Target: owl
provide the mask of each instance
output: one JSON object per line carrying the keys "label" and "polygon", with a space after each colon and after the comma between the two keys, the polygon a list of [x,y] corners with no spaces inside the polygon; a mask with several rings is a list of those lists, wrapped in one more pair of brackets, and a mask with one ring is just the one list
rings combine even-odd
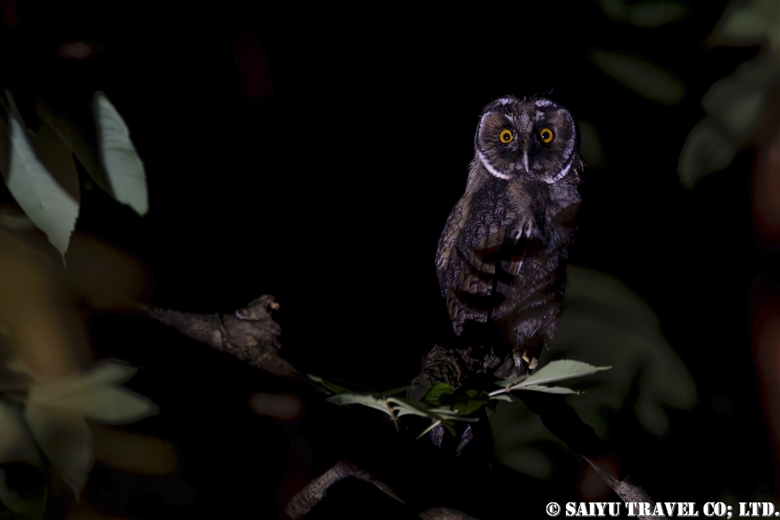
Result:
{"label": "owl", "polygon": [[484,331],[475,336],[483,351],[477,371],[494,373],[502,378],[534,371],[542,347],[555,337],[566,281],[567,249],[575,229],[575,216],[581,200],[578,190],[583,163],[578,152],[578,134],[575,122],[568,109],[544,97],[518,98],[507,96],[487,104],[480,117],[474,141],[475,155],[471,163],[465,192],[452,209],[439,241],[436,256],[436,269],[440,286],[454,330],[458,336],[465,337],[464,331]]}

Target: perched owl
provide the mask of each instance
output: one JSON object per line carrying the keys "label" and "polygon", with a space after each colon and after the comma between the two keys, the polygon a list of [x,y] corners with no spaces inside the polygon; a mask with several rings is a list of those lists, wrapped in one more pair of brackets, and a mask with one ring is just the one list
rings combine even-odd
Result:
{"label": "perched owl", "polygon": [[578,136],[575,123],[569,111],[551,100],[539,97],[525,98],[503,97],[488,104],[481,115],[475,137],[475,156],[471,164],[465,193],[454,206],[438,243],[436,269],[440,285],[455,332],[460,336],[468,329],[490,331],[498,338],[480,361],[479,371],[493,372],[502,377],[534,370],[541,348],[555,336],[565,287],[567,250],[575,227],[574,217],[581,200],[578,190],[583,163],[578,154]]}

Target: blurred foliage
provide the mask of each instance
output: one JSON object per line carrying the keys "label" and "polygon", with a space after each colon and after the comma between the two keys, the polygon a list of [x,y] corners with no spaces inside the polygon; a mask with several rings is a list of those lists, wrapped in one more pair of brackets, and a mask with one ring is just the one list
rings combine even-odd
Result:
{"label": "blurred foliage", "polygon": [[[108,192],[118,201],[128,205],[140,215],[146,214],[148,208],[146,182],[143,165],[130,138],[126,125],[116,109],[102,92],[95,93],[88,114],[73,114],[69,117],[39,97],[32,110],[19,110],[10,91],[6,90],[0,102],[0,170],[13,197],[32,222],[47,235],[49,240],[64,258],[78,216],[80,200],[79,177],[73,157],[74,155],[99,186]],[[24,120],[21,113],[34,113],[34,121]]]}
{"label": "blurred foliage", "polygon": [[[26,395],[19,404],[8,400],[7,391],[0,394],[0,411],[3,415],[2,428],[3,441],[0,447],[0,464],[21,463],[37,468],[41,468],[41,451],[51,465],[78,497],[85,484],[94,460],[94,449],[91,431],[86,419],[107,424],[124,424],[136,421],[157,413],[158,408],[147,399],[123,387],[119,386],[135,374],[135,368],[112,362],[97,362],[88,373],[76,373],[59,380],[43,382],[35,381],[32,373],[25,369],[18,359],[8,367],[17,370],[17,383],[25,379],[29,382],[24,388]],[[3,503],[14,512],[29,514],[33,510],[42,512],[45,506],[35,506],[28,500],[12,499],[29,493],[7,487],[0,492],[10,500]],[[12,397],[21,391],[19,386],[13,388]]]}
{"label": "blurred foliage", "polygon": [[591,51],[590,59],[598,67],[628,88],[647,98],[663,104],[674,105],[679,103],[683,98],[685,91],[681,81],[671,73],[656,65],[642,58],[625,53],[601,49],[595,49]]}
{"label": "blurred foliage", "polygon": [[[4,358],[15,357],[11,365],[4,365],[0,398],[2,444],[0,448],[0,500],[11,512],[40,518],[51,490],[52,471],[79,496],[95,460],[93,429],[86,420],[107,424],[126,424],[157,413],[157,408],[147,399],[121,386],[137,369],[109,362],[95,364],[90,371],[81,370],[90,357],[87,331],[75,302],[89,305],[93,310],[126,308],[128,298],[143,292],[145,275],[138,264],[112,248],[74,233],[81,197],[76,159],[98,185],[142,215],[148,210],[145,172],[122,118],[103,92],[93,94],[90,105],[80,109],[76,103],[62,111],[39,97],[22,96],[28,103],[18,106],[12,92],[5,90],[0,100],[0,169],[10,193],[24,214],[14,208],[0,207],[2,342]],[[165,445],[137,436],[133,437],[166,461],[175,460]],[[57,266],[47,239],[63,260],[73,241],[79,244],[68,256],[72,268],[64,271]],[[117,441],[122,434],[101,432],[102,440]],[[119,467],[145,467],[142,463],[119,461]]]}
{"label": "blurred foliage", "polygon": [[740,65],[733,74],[714,83],[702,98],[701,103],[707,116],[691,130],[682,150],[679,161],[678,170],[681,181],[689,187],[708,174],[724,169],[731,163],[739,149],[762,140],[761,129],[764,119],[778,116],[767,112],[770,95],[780,84],[780,3],[772,1],[753,0],[745,3],[732,3],[719,22],[709,40],[712,45],[759,45],[761,50],[758,56]]}
{"label": "blurred foliage", "polygon": [[[681,150],[678,165],[679,178],[687,186],[692,186],[702,177],[725,168],[731,163],[739,149],[760,139],[760,129],[764,119],[778,116],[766,113],[769,96],[780,83],[780,68],[777,63],[780,52],[780,1],[750,0],[745,2],[732,2],[708,40],[709,45],[732,46],[758,45],[761,49],[759,56],[739,66],[733,74],[714,83],[702,98],[702,106],[707,116],[693,127]],[[651,63],[648,59],[620,51],[593,49],[590,54],[591,62],[623,85],[644,97],[663,104],[676,105],[683,99],[685,92],[684,83],[661,65]],[[689,12],[685,3],[669,1],[629,3],[623,0],[599,0],[599,4],[605,14],[612,19],[644,28],[658,28],[681,19]],[[595,128],[584,126],[582,152],[585,160],[597,167],[603,160],[596,152],[594,137],[597,133]]]}
{"label": "blurred foliage", "polygon": [[[611,365],[613,369],[593,377],[594,385],[583,394],[568,398],[582,419],[604,437],[608,429],[608,415],[624,409],[634,415],[643,428],[660,437],[670,428],[665,408],[687,409],[696,402],[696,392],[694,382],[674,351],[663,338],[658,321],[650,308],[636,295],[615,279],[605,274],[569,265],[570,287],[567,292],[557,338],[543,358],[577,358],[596,365]],[[497,455],[504,464],[516,470],[538,478],[546,478],[551,474],[560,444],[542,424],[540,419],[520,403],[500,404],[496,413],[491,415]]]}
{"label": "blurred foliage", "polygon": [[676,1],[649,1],[636,3],[629,5],[625,0],[598,0],[599,5],[607,16],[617,21],[626,22],[639,27],[653,28],[662,26],[680,20],[688,14],[689,9],[687,4]]}

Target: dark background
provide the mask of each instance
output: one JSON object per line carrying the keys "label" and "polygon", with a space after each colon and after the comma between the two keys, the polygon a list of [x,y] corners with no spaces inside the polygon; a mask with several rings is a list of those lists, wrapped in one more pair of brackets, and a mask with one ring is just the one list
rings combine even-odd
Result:
{"label": "dark background", "polygon": [[[464,188],[477,119],[484,104],[501,95],[547,93],[598,129],[604,161],[584,174],[578,237],[571,249],[571,262],[615,276],[649,303],[661,321],[663,332],[697,383],[698,402],[693,409],[674,413],[666,436],[616,439],[618,448],[640,471],[641,483],[655,500],[712,501],[726,493],[744,500],[773,489],[773,467],[749,340],[747,301],[755,279],[772,265],[752,235],[749,188],[754,153],[744,149],[730,166],[687,191],[678,180],[677,163],[684,139],[703,114],[699,101],[710,85],[759,52],[756,47],[708,49],[703,42],[725,9],[726,1],[691,4],[683,20],[649,30],[609,19],[595,2],[561,2],[507,7],[496,4],[494,12],[426,13],[379,6],[364,11],[222,2],[176,7],[138,3],[122,8],[113,3],[16,4],[16,27],[6,32],[6,81],[18,92],[37,92],[55,99],[87,99],[102,89],[126,120],[147,172],[151,212],[142,219],[98,190],[84,192],[78,228],[128,252],[145,262],[154,280],[150,303],[193,312],[229,312],[266,292],[281,302],[282,354],[304,371],[387,389],[407,384],[418,371],[421,354],[434,343],[447,343],[451,337],[432,265],[436,243],[447,215]],[[255,415],[247,405],[252,393],[276,389],[264,376],[232,359],[140,317],[104,314],[91,322],[96,355],[120,357],[144,368],[130,385],[160,405],[162,414],[129,428],[166,439],[178,446],[182,464],[175,476],[155,479],[118,473],[96,465],[86,497],[103,507],[141,518],[204,515],[221,518],[276,517],[279,483],[290,466],[289,446],[318,473],[339,460],[331,445],[317,444],[318,429],[338,430],[339,423],[324,416],[291,429]],[[588,57],[594,47],[622,51],[645,57],[680,78],[686,89],[682,102],[670,106],[643,98],[595,67]],[[538,518],[548,500],[575,500],[576,458],[570,459],[546,482],[504,471],[490,510]],[[392,502],[369,486],[342,483],[320,507],[343,519],[365,504]],[[72,40],[99,44],[88,60],[62,59],[56,49]]]}

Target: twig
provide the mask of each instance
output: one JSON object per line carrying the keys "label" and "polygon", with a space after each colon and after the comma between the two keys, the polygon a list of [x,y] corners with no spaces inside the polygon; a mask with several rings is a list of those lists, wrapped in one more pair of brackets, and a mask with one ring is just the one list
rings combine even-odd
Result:
{"label": "twig", "polygon": [[[604,482],[608,484],[624,503],[631,503],[641,502],[650,504],[650,508],[654,509],[655,503],[643,489],[634,483],[628,478],[621,481],[617,479],[602,468],[588,457],[581,455],[594,469]],[[639,520],[662,520],[657,516],[638,516]]]}
{"label": "twig", "polygon": [[402,503],[406,503],[394,493],[391,488],[381,481],[374,478],[367,472],[345,461],[341,461],[319,476],[314,479],[291,499],[286,508],[286,514],[293,519],[300,518],[309,512],[317,503],[323,499],[329,487],[342,479],[352,476],[373,484],[389,496]]}
{"label": "twig", "polygon": [[429,509],[420,513],[420,517],[424,520],[477,520],[476,518],[462,512],[453,509],[441,507]]}

